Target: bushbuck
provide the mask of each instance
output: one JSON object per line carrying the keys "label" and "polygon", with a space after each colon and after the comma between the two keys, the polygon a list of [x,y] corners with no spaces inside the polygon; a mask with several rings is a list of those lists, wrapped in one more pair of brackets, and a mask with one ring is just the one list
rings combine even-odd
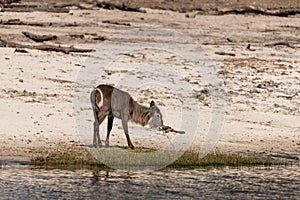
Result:
{"label": "bushbuck", "polygon": [[129,147],[133,149],[134,147],[130,139],[128,129],[128,121],[131,120],[136,123],[144,126],[148,124],[151,128],[158,128],[163,126],[163,121],[161,112],[157,106],[156,106],[154,101],[151,101],[149,107],[146,107],[139,104],[126,92],[109,85],[98,85],[91,93],[90,97],[95,120],[94,123],[94,132],[93,143],[95,147],[101,146],[101,142],[99,132],[99,127],[106,117],[108,117],[107,132],[107,136],[105,141],[105,145],[109,147],[109,141],[110,133],[112,129],[113,125],[113,121],[115,117],[121,119],[123,129],[125,133],[127,141]]}

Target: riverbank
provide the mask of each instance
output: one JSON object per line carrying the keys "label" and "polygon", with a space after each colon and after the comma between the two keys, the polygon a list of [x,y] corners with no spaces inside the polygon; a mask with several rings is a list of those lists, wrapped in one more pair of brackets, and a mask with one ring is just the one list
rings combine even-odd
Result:
{"label": "riverbank", "polygon": [[[83,143],[74,122],[73,99],[78,72],[85,67],[91,50],[95,49],[104,41],[109,40],[115,34],[136,28],[145,27],[154,29],[163,27],[175,30],[195,39],[203,49],[205,55],[214,63],[220,77],[224,81],[226,96],[226,112],[224,124],[218,142],[212,151],[228,154],[245,155],[254,155],[261,158],[284,159],[299,163],[300,155],[300,129],[299,125],[300,115],[299,107],[300,103],[299,78],[300,70],[299,31],[300,18],[298,14],[285,17],[252,14],[240,15],[233,14],[223,15],[209,15],[193,11],[184,13],[167,10],[160,10],[144,8],[142,12],[132,12],[115,9],[111,10],[97,7],[92,4],[85,4],[86,8],[75,6],[65,6],[65,11],[54,10],[30,12],[4,9],[0,14],[2,22],[0,26],[0,61],[1,65],[0,108],[2,115],[0,123],[0,160],[22,160],[27,161],[38,156],[46,156],[54,152],[64,152],[64,147],[69,146],[76,148]],[[108,83],[127,72],[129,66],[136,62],[153,63],[153,60],[166,65],[192,69],[191,65],[167,52],[146,50],[121,56],[117,63],[117,70],[103,72],[102,80]],[[199,129],[190,149],[199,149],[210,122],[211,97],[207,85],[203,84],[199,75],[191,72],[184,77],[196,92],[202,117]],[[179,99],[170,98],[162,88],[149,88],[155,95],[145,91],[137,91],[133,95],[142,105],[147,105],[151,96],[166,113],[166,122],[176,128]],[[141,138],[135,130],[141,130],[133,124],[132,139],[135,145],[140,148],[159,148],[170,141],[164,135],[156,135],[151,138]],[[116,121],[111,138],[111,145],[126,146],[126,141],[120,123]],[[33,34],[39,38],[44,35],[51,37],[41,42],[30,39],[24,32]],[[105,132],[106,121],[101,132]],[[171,139],[177,135],[169,134]],[[88,50],[80,53],[80,49]],[[106,138],[103,133],[100,138]]]}

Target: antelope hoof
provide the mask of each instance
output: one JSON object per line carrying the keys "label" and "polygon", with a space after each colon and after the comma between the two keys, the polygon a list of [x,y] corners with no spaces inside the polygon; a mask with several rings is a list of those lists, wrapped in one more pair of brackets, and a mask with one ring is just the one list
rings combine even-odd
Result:
{"label": "antelope hoof", "polygon": [[102,146],[102,144],[101,143],[97,144],[99,143],[95,143],[92,145],[96,148],[98,148]]}
{"label": "antelope hoof", "polygon": [[136,148],[131,144],[127,146],[130,148],[133,149]]}
{"label": "antelope hoof", "polygon": [[107,139],[105,142],[105,146],[108,147],[109,147],[109,141]]}

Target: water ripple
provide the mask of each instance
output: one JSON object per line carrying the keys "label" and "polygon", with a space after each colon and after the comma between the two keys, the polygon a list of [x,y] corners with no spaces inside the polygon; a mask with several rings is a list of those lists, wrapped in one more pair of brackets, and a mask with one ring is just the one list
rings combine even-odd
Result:
{"label": "water ripple", "polygon": [[172,170],[149,172],[100,171],[80,170],[71,171],[56,169],[49,170],[45,169],[39,169],[27,166],[8,166],[0,169],[0,190],[1,194],[0,199],[103,199],[146,199],[185,199],[198,198],[246,199],[300,199],[300,170],[299,166],[278,167],[228,168],[188,170]]}

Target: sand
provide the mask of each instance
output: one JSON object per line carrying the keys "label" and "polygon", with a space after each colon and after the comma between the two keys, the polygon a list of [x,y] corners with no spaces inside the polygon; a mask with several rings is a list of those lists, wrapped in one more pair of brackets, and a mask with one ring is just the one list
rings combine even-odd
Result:
{"label": "sand", "polygon": [[[104,43],[101,36],[113,42],[116,35],[135,28],[148,28],[152,29],[165,28],[179,32],[194,39],[201,47],[206,58],[214,64],[217,74],[224,84],[226,106],[223,125],[218,142],[211,150],[228,153],[253,154],[263,157],[269,156],[280,159],[288,159],[298,162],[300,158],[300,84],[300,53],[299,49],[300,19],[299,15],[284,17],[257,15],[203,15],[197,14],[193,17],[188,17],[187,13],[144,8],[144,12],[127,12],[119,10],[109,10],[92,7],[91,9],[79,9],[75,7],[68,12],[12,12],[8,11],[0,13],[0,17],[4,22],[13,19],[19,19],[28,25],[0,25],[0,38],[23,44],[36,45],[37,43],[24,36],[21,31],[28,31],[39,35],[48,34],[57,35],[57,40],[43,42],[46,44],[59,44],[67,46],[73,45],[77,48],[87,48],[96,49]],[[66,54],[61,52],[43,51],[26,48],[27,53],[16,52],[16,48],[0,47],[1,74],[0,103],[1,116],[0,125],[0,160],[28,160],[36,155],[45,154],[55,150],[63,150],[64,145],[92,145],[92,112],[90,106],[78,107],[74,103],[78,84],[84,84],[88,92],[99,83],[117,84],[121,77],[127,75],[144,80],[147,84],[138,88],[123,86],[138,102],[146,106],[153,99],[163,111],[165,123],[177,129],[187,126],[196,128],[195,135],[188,147],[190,149],[199,150],[203,144],[213,115],[211,111],[212,105],[210,86],[203,82],[203,77],[194,70],[195,66],[188,60],[161,49],[144,49],[119,55],[105,71],[100,67],[90,77],[100,77],[87,83],[78,83],[78,76],[82,75],[82,70],[89,69],[90,58],[101,63],[94,53],[72,53]],[[150,69],[149,73],[134,71],[134,67],[150,66],[151,64],[177,70],[181,79],[193,89],[185,95],[176,95],[176,91],[159,85],[149,85],[151,78],[158,77],[156,69]],[[161,148],[172,143],[172,139],[184,140],[184,136],[169,133],[168,137],[152,130],[130,123],[130,132],[134,146],[146,148]],[[115,120],[110,145],[126,146],[126,140],[119,120]],[[200,118],[182,126],[182,101],[186,102],[184,109],[200,113]],[[78,109],[86,113],[86,132],[82,133],[78,127]],[[35,26],[29,24],[35,22],[52,23],[52,26]],[[101,139],[105,139],[106,120],[101,127]],[[172,77],[166,71],[162,70],[161,77]],[[155,37],[153,43],[161,43]],[[193,110],[196,101],[198,110]],[[121,42],[127,38],[121,35]],[[89,98],[87,92],[84,101]],[[100,52],[101,56],[107,55]]]}

